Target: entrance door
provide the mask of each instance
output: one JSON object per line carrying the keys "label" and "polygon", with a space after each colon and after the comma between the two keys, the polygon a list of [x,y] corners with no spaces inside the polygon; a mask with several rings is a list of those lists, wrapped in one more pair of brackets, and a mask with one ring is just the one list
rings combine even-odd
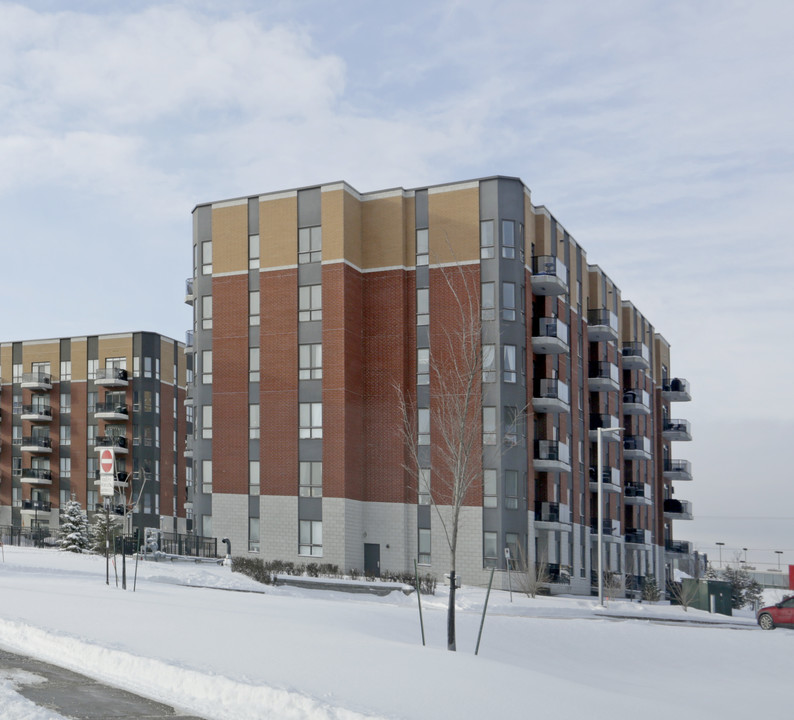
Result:
{"label": "entrance door", "polygon": [[364,564],[365,574],[370,577],[380,577],[380,548],[379,544],[369,543],[364,543]]}

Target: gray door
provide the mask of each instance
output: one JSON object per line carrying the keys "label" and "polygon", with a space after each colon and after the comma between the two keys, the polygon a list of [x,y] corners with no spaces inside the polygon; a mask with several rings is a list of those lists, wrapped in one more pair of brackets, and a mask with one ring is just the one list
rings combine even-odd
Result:
{"label": "gray door", "polygon": [[370,577],[380,577],[380,548],[379,544],[365,543],[364,548],[364,556],[365,574]]}

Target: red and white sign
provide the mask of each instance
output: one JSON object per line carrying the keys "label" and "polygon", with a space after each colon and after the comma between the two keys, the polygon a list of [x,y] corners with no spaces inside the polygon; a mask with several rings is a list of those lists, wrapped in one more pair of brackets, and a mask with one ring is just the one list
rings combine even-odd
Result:
{"label": "red and white sign", "polygon": [[100,494],[104,497],[112,497],[114,493],[115,467],[115,451],[111,448],[103,448],[100,452],[99,462],[100,470],[100,476],[99,480],[100,488]]}
{"label": "red and white sign", "polygon": [[114,454],[111,449],[105,448],[100,453],[100,469],[102,473],[112,473],[114,468]]}

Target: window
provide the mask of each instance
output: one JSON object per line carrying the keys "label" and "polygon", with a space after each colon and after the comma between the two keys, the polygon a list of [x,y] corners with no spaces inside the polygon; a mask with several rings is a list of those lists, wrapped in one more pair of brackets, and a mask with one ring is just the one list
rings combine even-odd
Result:
{"label": "window", "polygon": [[201,479],[202,483],[202,493],[207,494],[212,494],[212,460],[202,460],[202,475]]}
{"label": "window", "polygon": [[311,262],[319,262],[322,258],[322,231],[320,226],[314,226],[316,227],[302,228],[298,230],[298,260],[299,264],[303,264]]}
{"label": "window", "polygon": [[248,551],[258,553],[260,550],[260,533],[259,529],[260,527],[259,518],[248,518]]}
{"label": "window", "polygon": [[[143,393],[143,412],[152,412],[153,408],[153,396],[152,391],[146,389]],[[211,372],[211,357],[210,359],[210,374]]]}
{"label": "window", "polygon": [[494,258],[494,225],[493,220],[488,220],[480,222],[480,229],[481,259],[487,259]]}
{"label": "window", "polygon": [[418,445],[430,445],[430,410],[426,408],[421,408],[417,410],[418,420],[418,437],[417,441]]}
{"label": "window", "polygon": [[322,555],[322,521],[299,520],[299,555],[321,557]]}
{"label": "window", "polygon": [[204,405],[202,408],[202,439],[212,439],[212,434],[213,419],[212,416],[212,405]]}
{"label": "window", "polygon": [[260,290],[249,291],[249,325],[254,326],[260,325]]}
{"label": "window", "polygon": [[417,385],[429,385],[429,348],[417,348]]}
{"label": "window", "polygon": [[12,398],[12,410],[13,414],[20,414],[22,411],[22,394],[14,394]]}
{"label": "window", "polygon": [[249,439],[260,439],[260,404],[249,404]]}
{"label": "window", "polygon": [[515,222],[507,219],[502,222],[502,257],[508,259],[515,259],[515,245],[516,241],[515,236]]}
{"label": "window", "polygon": [[509,282],[502,282],[502,319],[511,321],[516,319],[516,300],[515,283]]}
{"label": "window", "polygon": [[304,439],[313,439],[322,438],[322,402],[314,403],[299,403],[299,438]]}
{"label": "window", "polygon": [[496,382],[495,348],[494,344],[486,344],[482,346],[482,362],[483,366],[482,377],[482,382]]}
{"label": "window", "polygon": [[520,547],[520,539],[518,533],[505,533],[505,543],[506,547],[509,551],[510,563],[511,568],[514,569],[520,564],[524,553]]}
{"label": "window", "polygon": [[98,367],[98,359],[88,359],[87,364],[87,376],[88,380],[95,380],[97,375]]}
{"label": "window", "polygon": [[257,460],[251,460],[249,463],[249,495],[256,496],[260,495],[260,462]]}
{"label": "window", "polygon": [[416,266],[424,266],[429,264],[429,246],[428,229],[420,229],[416,231]]}
{"label": "window", "polygon": [[213,537],[212,522],[212,515],[201,515],[202,533],[202,537]]}
{"label": "window", "polygon": [[96,424],[88,424],[87,427],[87,444],[90,446],[95,446],[98,433],[98,428]]}
{"label": "window", "polygon": [[418,528],[418,564],[429,565],[431,562],[431,530],[424,528]]}
{"label": "window", "polygon": [[202,265],[202,275],[212,275],[212,241],[205,241],[201,243]]}
{"label": "window", "polygon": [[71,380],[71,360],[60,361],[60,379],[62,382]]}
{"label": "window", "polygon": [[429,288],[417,288],[417,325],[429,325]]}
{"label": "window", "polygon": [[126,357],[107,357],[105,361],[105,367],[108,369],[112,369],[117,370],[121,369],[126,370]]}
{"label": "window", "polygon": [[59,463],[59,473],[61,478],[70,478],[71,474],[71,458],[67,457],[61,457]]}
{"label": "window", "polygon": [[419,468],[418,475],[418,505],[431,505],[431,472],[430,468]]}
{"label": "window", "polygon": [[92,510],[96,508],[99,504],[99,498],[97,490],[87,490],[87,509]]}
{"label": "window", "polygon": [[20,363],[14,363],[12,366],[12,383],[20,383],[22,378],[23,372],[23,365]]}
{"label": "window", "polygon": [[249,348],[249,382],[260,382],[260,349],[257,347]]}
{"label": "window", "polygon": [[258,269],[260,265],[260,235],[249,235],[248,246],[249,269]]}
{"label": "window", "polygon": [[322,497],[322,462],[302,462],[299,463],[299,495],[302,497]]}
{"label": "window", "polygon": [[212,321],[213,317],[213,295],[207,295],[201,297],[201,306],[202,328],[205,329],[211,329],[213,325]]}
{"label": "window", "polygon": [[144,496],[144,508],[143,510],[144,514],[151,514],[152,510],[151,495],[147,492]]}
{"label": "window", "polygon": [[503,345],[503,378],[505,383],[515,383],[517,378],[516,367],[516,346],[512,345]]}
{"label": "window", "polygon": [[495,319],[495,282],[483,282],[481,285],[481,321],[488,321]]}
{"label": "window", "polygon": [[482,411],[483,423],[483,445],[496,445],[496,408],[491,406],[489,407],[483,407]]}
{"label": "window", "polygon": [[95,412],[96,407],[98,403],[98,394],[95,390],[87,393],[87,409],[89,413]]}
{"label": "window", "polygon": [[12,445],[22,445],[22,425],[12,425]]}
{"label": "window", "polygon": [[144,373],[144,378],[150,378],[153,376],[152,367],[152,357],[143,357]]}
{"label": "window", "polygon": [[314,379],[322,379],[322,346],[319,342],[314,344],[304,344],[299,346],[299,379],[303,380]]}
{"label": "window", "polygon": [[512,446],[518,445],[519,441],[523,441],[523,434],[522,417],[516,406],[504,406],[503,411],[503,421],[505,434],[504,439],[505,445]]}
{"label": "window", "polygon": [[310,321],[318,321],[322,319],[322,302],[321,285],[317,285],[303,286],[299,287],[299,321],[305,322]]}
{"label": "window", "polygon": [[60,425],[60,446],[66,446],[71,444],[71,429],[70,425]]}
{"label": "window", "polygon": [[496,567],[498,562],[498,536],[496,532],[483,532],[483,551],[484,567]]}
{"label": "window", "polygon": [[[12,458],[12,476],[21,476],[22,468],[22,457],[16,456]],[[13,493],[17,491],[21,493],[21,488],[12,488]]]}
{"label": "window", "polygon": [[495,469],[483,469],[483,507],[488,508],[496,508],[498,504],[497,497],[497,473]]}
{"label": "window", "polygon": [[514,470],[504,470],[505,496],[505,505],[506,509],[514,510],[518,509],[518,472]]}

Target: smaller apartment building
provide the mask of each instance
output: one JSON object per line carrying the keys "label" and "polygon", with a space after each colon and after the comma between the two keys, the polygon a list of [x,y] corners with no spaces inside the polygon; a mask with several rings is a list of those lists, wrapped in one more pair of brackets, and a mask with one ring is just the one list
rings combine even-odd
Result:
{"label": "smaller apartment building", "polygon": [[[660,579],[692,549],[678,538],[677,522],[692,517],[690,505],[676,494],[680,483],[692,479],[689,464],[674,454],[674,442],[691,439],[687,420],[676,419],[671,403],[689,399],[688,383],[672,375],[669,345],[652,324],[545,207],[532,205],[529,189],[517,178],[495,177],[440,186],[362,193],[339,183],[199,205],[194,211],[193,275],[188,281],[187,301],[195,310],[187,361],[196,371],[187,396],[197,421],[188,446],[197,479],[189,501],[200,535],[231,538],[234,552],[285,560],[316,560],[369,571],[413,569],[413,561],[439,576],[450,569],[444,531],[422,483],[435,487],[439,474],[437,407],[442,390],[432,369],[455,318],[454,295],[471,298],[479,321],[482,376],[476,392],[483,402],[473,449],[482,473],[464,501],[457,564],[465,582],[486,582],[490,567],[505,570],[505,549],[544,565],[558,591],[588,593],[595,569],[599,484],[603,492],[603,534],[607,569],[637,584],[651,572]],[[397,393],[398,387],[410,401],[417,434],[419,483],[412,470]],[[598,428],[616,430],[604,434],[602,467],[596,465]]]}
{"label": "smaller apartment building", "polygon": [[59,510],[73,496],[90,515],[103,506],[99,491],[99,452],[104,448],[114,448],[116,460],[116,507],[126,501],[131,511],[127,531],[149,527],[184,533],[190,526],[185,516],[186,484],[184,438],[193,429],[186,426],[185,399],[186,372],[184,344],[155,333],[137,332],[119,334],[0,343],[0,526],[53,529],[59,525]]}

